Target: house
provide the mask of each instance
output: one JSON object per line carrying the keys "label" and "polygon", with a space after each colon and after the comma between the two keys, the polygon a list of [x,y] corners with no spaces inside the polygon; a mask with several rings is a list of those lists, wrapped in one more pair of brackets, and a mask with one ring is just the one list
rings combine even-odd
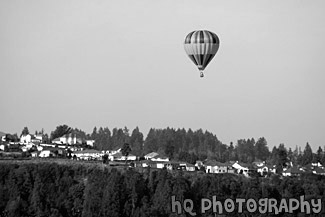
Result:
{"label": "house", "polygon": [[275,174],[276,174],[276,172],[277,166],[275,165],[269,164],[265,165],[268,167],[268,172]]}
{"label": "house", "polygon": [[261,167],[265,166],[265,161],[264,161],[257,160],[256,162],[255,160],[252,164],[257,167]]}
{"label": "house", "polygon": [[152,160],[150,159],[159,155],[159,154],[155,152],[152,152],[147,154],[143,157],[147,160]]}
{"label": "house", "polygon": [[112,155],[117,154],[115,153],[120,153],[121,152],[121,148],[118,148],[113,150],[109,153]]}
{"label": "house", "polygon": [[54,138],[56,139],[52,140],[52,143],[55,144],[63,144],[63,141],[61,142],[60,138]]}
{"label": "house", "polygon": [[196,168],[201,169],[203,166],[204,168],[204,164],[203,161],[196,161],[195,166]]}
{"label": "house", "polygon": [[25,144],[27,144],[31,142],[33,138],[36,138],[34,136],[30,134],[25,134],[27,135],[21,135],[20,139],[20,143]]}
{"label": "house", "polygon": [[5,150],[5,146],[7,146],[3,144],[1,145],[0,146],[0,150],[4,151]]}
{"label": "house", "polygon": [[[136,167],[147,167],[156,168],[160,169],[165,168],[169,170],[173,170],[178,168],[180,164],[176,162],[166,161],[155,161],[147,160],[143,160],[139,162],[135,162]],[[195,166],[194,169],[195,171]]]}
{"label": "house", "polygon": [[31,140],[31,142],[36,143],[42,143],[43,139],[43,135],[41,134],[37,134],[36,136],[35,134]]}
{"label": "house", "polygon": [[103,155],[104,154],[100,151],[91,149],[87,149],[89,150],[76,151],[72,153],[73,157],[74,155],[79,159],[86,160],[97,159],[101,159]]}
{"label": "house", "polygon": [[112,161],[121,160],[123,155],[122,154],[121,152],[119,152],[109,155],[109,157],[108,157],[110,161]]}
{"label": "house", "polygon": [[109,155],[109,157],[108,157],[110,161],[125,161],[125,160],[130,161],[134,161],[138,158],[135,155],[131,154],[130,154],[127,156],[122,156],[124,155],[120,152],[117,152],[117,153]]}
{"label": "house", "polygon": [[[26,151],[31,149],[32,148],[38,146],[32,142],[29,143],[24,145],[23,147],[27,148],[26,149]],[[22,147],[22,149],[23,149],[23,148]]]}
{"label": "house", "polygon": [[261,165],[263,166],[257,166],[257,172],[261,174],[261,176],[263,176],[269,172],[269,167],[265,165]]}
{"label": "house", "polygon": [[144,160],[136,163],[136,167],[151,167],[151,165],[152,161],[148,160]]}
{"label": "house", "polygon": [[322,164],[319,162],[315,163],[312,163],[313,166],[316,167],[324,168]]}
{"label": "house", "polygon": [[160,155],[157,155],[151,158],[152,161],[163,161],[168,162],[169,160],[169,158],[163,155],[159,154]]}
{"label": "house", "polygon": [[242,174],[248,177],[250,172],[253,172],[255,170],[252,166],[252,165],[244,163],[239,163],[238,161],[236,162],[231,166],[234,167],[236,169],[238,174]]}
{"label": "house", "polygon": [[[127,159],[126,160],[131,161],[136,161],[137,159],[137,157],[135,155],[131,154],[130,154],[126,157]],[[124,157],[123,155],[124,161],[125,159],[125,155]]]}
{"label": "house", "polygon": [[155,161],[151,163],[151,167],[161,169],[168,166],[165,164],[168,164],[167,161]]}
{"label": "house", "polygon": [[312,163],[308,164],[301,168],[306,172],[310,172],[314,173],[314,170],[317,168],[325,169],[324,168],[321,163],[317,162],[319,163]]}
{"label": "house", "polygon": [[205,168],[206,169],[206,173],[217,173],[218,165],[217,167],[217,162],[214,160],[208,160],[204,162]]}
{"label": "house", "polygon": [[21,148],[22,152],[27,152],[29,150],[26,146],[22,146]]}
{"label": "house", "polygon": [[40,153],[41,152],[35,151],[33,152],[31,152],[31,157],[38,157]]}
{"label": "house", "polygon": [[148,160],[144,160],[139,163],[137,163],[138,166],[143,167],[148,167],[161,169],[163,168],[167,168],[171,169],[171,164],[169,162],[163,161],[154,161]]}
{"label": "house", "polygon": [[86,144],[89,146],[94,147],[95,140],[86,140]]}
{"label": "house", "polygon": [[189,171],[195,171],[195,165],[188,163],[179,163],[179,166],[180,168],[184,168],[184,170]]}
{"label": "house", "polygon": [[307,173],[313,173],[313,172],[316,167],[314,166],[310,163],[311,164],[308,164],[302,167],[302,170]]}
{"label": "house", "polygon": [[56,145],[55,144],[51,144],[41,143],[40,146],[45,147],[53,147],[53,149]]}
{"label": "house", "polygon": [[206,168],[206,172],[209,173],[234,173],[235,171],[231,164],[229,163],[223,163],[212,160],[209,160],[204,163],[204,164]]}
{"label": "house", "polygon": [[53,140],[52,139],[52,143],[57,144],[61,144],[59,145],[64,144],[71,145],[82,144],[84,142],[84,138],[83,140],[77,133],[70,133],[65,135],[64,135],[61,137],[57,138]]}
{"label": "house", "polygon": [[43,139],[43,134],[37,134],[36,136],[35,134],[35,139],[42,141]]}
{"label": "house", "polygon": [[109,155],[110,153],[110,151],[108,150],[102,150],[102,152],[105,156],[105,154]]}
{"label": "house", "polygon": [[300,176],[303,172],[303,170],[297,166],[294,166],[287,169],[284,169],[282,173],[283,176]]}
{"label": "house", "polygon": [[236,173],[236,169],[231,166],[229,166],[228,169],[228,173],[232,173],[232,174]]}
{"label": "house", "polygon": [[[73,146],[69,146],[71,147],[67,148],[74,152],[78,151],[82,151],[85,149],[83,147]],[[59,145],[59,147],[60,147],[60,146]]]}
{"label": "house", "polygon": [[57,155],[51,150],[43,150],[39,153],[39,157],[54,157]]}
{"label": "house", "polygon": [[324,169],[320,167],[315,167],[315,169],[313,171],[314,174],[321,175],[325,175],[325,169]]}
{"label": "house", "polygon": [[229,171],[232,167],[230,164],[226,163],[217,162],[217,173],[228,173]]}

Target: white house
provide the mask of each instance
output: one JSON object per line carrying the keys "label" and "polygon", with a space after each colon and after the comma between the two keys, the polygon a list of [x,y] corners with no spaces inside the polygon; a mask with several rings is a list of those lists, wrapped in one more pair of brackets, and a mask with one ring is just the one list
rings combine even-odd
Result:
{"label": "white house", "polygon": [[206,171],[206,173],[218,173],[216,172],[218,167],[216,163],[217,162],[213,160],[209,160],[204,163]]}
{"label": "white house", "polygon": [[33,143],[31,142],[29,143],[24,145],[24,148],[25,146],[27,150],[31,149],[33,146],[37,146]]}
{"label": "white house", "polygon": [[55,157],[56,155],[53,151],[49,150],[43,150],[39,153],[39,157]]}
{"label": "white house", "polygon": [[43,137],[43,135],[41,134],[37,134],[36,136],[35,134],[35,139],[40,140],[42,143]]}
{"label": "white house", "polygon": [[21,135],[20,139],[20,143],[25,144],[26,144],[30,143],[33,137],[31,134],[27,134],[25,135]]}
{"label": "white house", "polygon": [[324,168],[322,164],[319,162],[315,163],[312,163],[312,166],[322,168]]}
{"label": "white house", "polygon": [[316,167],[313,171],[314,174],[321,175],[325,175],[325,170],[324,169],[320,167]]}
{"label": "white house", "polygon": [[139,167],[150,167],[151,163],[151,161],[149,160],[144,160],[135,164]]}
{"label": "white house", "polygon": [[127,156],[123,156],[121,152],[117,152],[117,153],[109,155],[109,159],[110,161],[114,161],[118,160],[123,161],[127,160],[128,161],[134,161],[138,158],[134,155],[130,154]]}
{"label": "white house", "polygon": [[201,161],[196,161],[195,166],[196,168],[201,169],[199,168],[204,167],[204,163]]}
{"label": "white house", "polygon": [[94,146],[95,140],[86,140],[86,144],[89,146],[93,147]]}
{"label": "white house", "polygon": [[63,144],[63,141],[60,140],[60,138],[54,138],[56,139],[52,140],[52,143],[55,144]]}
{"label": "white house", "polygon": [[51,144],[49,144],[41,143],[40,146],[47,147],[53,147],[53,148],[57,145]]}
{"label": "white house", "polygon": [[86,160],[93,159],[102,159],[100,158],[104,155],[103,154],[101,151],[89,149],[89,150],[76,151],[71,155],[76,155],[77,158]]}
{"label": "white house", "polygon": [[117,152],[113,154],[110,154],[108,158],[109,158],[110,161],[121,160],[123,155],[122,154],[121,152]]}
{"label": "white house", "polygon": [[143,157],[147,160],[151,160],[150,159],[159,155],[159,154],[155,152],[152,152],[147,154]]}
{"label": "white house", "polygon": [[244,163],[240,163],[236,162],[231,166],[236,169],[239,174],[241,173],[246,176],[249,176],[249,172],[252,171],[252,166]]}
{"label": "white house", "polygon": [[151,158],[152,161],[163,161],[168,162],[169,160],[169,158],[165,156],[158,154],[160,155],[157,155]]}
{"label": "white house", "polygon": [[166,163],[166,161],[156,161],[151,164],[153,168],[157,168],[161,169],[165,167]]}
{"label": "white house", "polygon": [[0,146],[0,150],[4,151],[5,147],[5,145],[3,144],[1,145]]}
{"label": "white house", "polygon": [[52,143],[59,144],[67,144],[69,145],[82,144],[84,140],[79,136],[75,133],[72,133],[64,135],[61,137],[57,138],[53,140],[52,139]]}
{"label": "white house", "polygon": [[206,168],[206,172],[209,173],[224,173],[233,172],[231,164],[228,163],[224,163],[218,162],[214,160],[208,160],[208,161],[204,163],[204,164]]}
{"label": "white house", "polygon": [[264,174],[269,172],[269,170],[268,166],[264,165],[260,166],[257,167],[257,172],[261,174],[263,177]]}
{"label": "white house", "polygon": [[184,167],[186,171],[195,171],[195,165],[188,163],[179,163],[180,168],[181,167]]}
{"label": "white house", "polygon": [[268,165],[268,168],[269,172],[273,173],[274,175],[276,172],[276,165]]}
{"label": "white house", "polygon": [[35,152],[31,152],[31,157],[38,157],[38,156],[40,152],[34,151]]}
{"label": "white house", "polygon": [[121,152],[121,148],[120,148],[113,150],[110,152],[112,156],[113,155],[117,153],[120,153]]}
{"label": "white house", "polygon": [[[134,161],[138,159],[137,158],[135,155],[131,154],[130,154],[126,157],[127,159],[126,160],[130,161]],[[122,160],[125,160],[125,155],[124,157],[123,155]]]}
{"label": "white house", "polygon": [[32,135],[31,142],[36,143],[42,143],[43,139],[43,135],[41,134],[37,134],[39,135]]}

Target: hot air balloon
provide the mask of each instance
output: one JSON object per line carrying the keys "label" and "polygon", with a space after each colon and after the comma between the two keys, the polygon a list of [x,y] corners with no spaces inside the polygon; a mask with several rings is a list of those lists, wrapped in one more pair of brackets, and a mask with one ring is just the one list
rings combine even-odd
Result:
{"label": "hot air balloon", "polygon": [[199,31],[194,31],[188,34],[185,39],[184,43],[184,47],[186,52],[189,57],[194,63],[198,68],[200,71],[200,77],[204,77],[203,71],[218,51],[220,42],[218,37],[215,33],[205,30],[197,30]]}

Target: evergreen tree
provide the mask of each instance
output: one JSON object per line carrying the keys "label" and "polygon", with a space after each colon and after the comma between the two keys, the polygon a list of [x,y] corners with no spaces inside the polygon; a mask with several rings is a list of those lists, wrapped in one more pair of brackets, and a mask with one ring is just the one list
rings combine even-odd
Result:
{"label": "evergreen tree", "polygon": [[144,142],[144,151],[143,149],[144,154],[147,154],[151,152],[157,151],[159,146],[158,147],[158,142],[157,131],[155,129],[151,128],[149,131],[147,136]]}
{"label": "evergreen tree", "polygon": [[135,156],[139,156],[143,155],[143,145],[144,141],[143,139],[143,135],[140,131],[138,127],[136,127],[132,132],[130,139],[130,144],[133,154],[137,155]]}
{"label": "evergreen tree", "polygon": [[313,153],[311,147],[307,141],[303,154],[303,158],[302,165],[306,165],[312,163],[313,157]]}
{"label": "evergreen tree", "polygon": [[268,148],[266,139],[263,137],[261,138],[259,138],[255,145],[254,150],[255,148],[255,158],[260,160],[264,161],[269,157],[270,153]]}
{"label": "evergreen tree", "polygon": [[24,136],[29,134],[29,132],[28,127],[24,127],[22,131],[21,136],[24,135]]}
{"label": "evergreen tree", "polygon": [[64,135],[68,134],[72,132],[72,128],[66,125],[60,125],[58,126],[57,126],[55,130],[51,132],[51,140],[53,140],[57,138],[62,137]]}

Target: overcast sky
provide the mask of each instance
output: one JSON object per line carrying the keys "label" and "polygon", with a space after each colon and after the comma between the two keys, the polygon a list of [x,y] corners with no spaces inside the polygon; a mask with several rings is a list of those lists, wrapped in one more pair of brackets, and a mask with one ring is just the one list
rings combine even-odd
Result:
{"label": "overcast sky", "polygon": [[[147,0],[128,1],[124,0],[57,0],[53,1],[39,0],[0,0],[0,68],[1,114],[0,131],[19,134],[26,125],[32,133],[43,128],[48,134],[63,123],[90,133],[95,126],[114,128],[127,126],[131,130],[138,126],[145,136],[150,128],[163,128],[170,127],[196,130],[200,128],[212,132],[225,144],[245,138],[265,137],[270,147],[284,143],[287,147],[304,146],[308,141],[316,152],[316,147],[325,145],[325,58],[325,12],[325,0],[276,0],[272,1],[256,0],[249,1],[233,0],[161,0],[157,1]],[[183,46],[184,38],[190,31],[204,29],[215,32],[220,37],[220,49],[205,71],[205,77],[200,79],[198,70],[186,55]]]}

